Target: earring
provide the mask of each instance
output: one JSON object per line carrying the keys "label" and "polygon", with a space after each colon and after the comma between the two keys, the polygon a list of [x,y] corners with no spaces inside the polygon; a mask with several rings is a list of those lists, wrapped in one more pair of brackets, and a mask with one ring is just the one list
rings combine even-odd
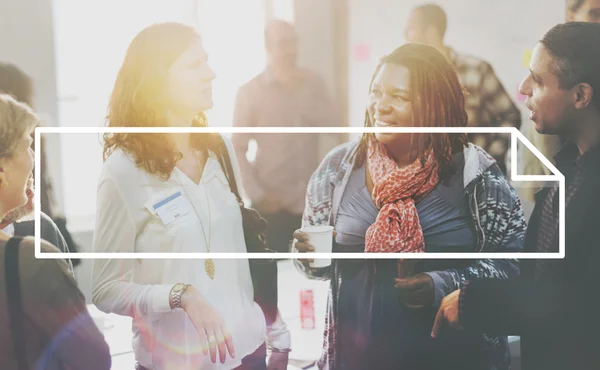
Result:
{"label": "earring", "polygon": [[199,113],[194,117],[193,121],[197,126],[198,127],[207,127],[208,125],[208,123],[204,114],[205,113]]}
{"label": "earring", "polygon": [[0,172],[0,188],[4,188],[4,187],[8,186],[9,183],[4,172]]}

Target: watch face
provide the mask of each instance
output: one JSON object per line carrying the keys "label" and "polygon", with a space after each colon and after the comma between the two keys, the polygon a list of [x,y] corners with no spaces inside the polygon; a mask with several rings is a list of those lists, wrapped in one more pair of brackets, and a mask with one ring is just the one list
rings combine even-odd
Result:
{"label": "watch face", "polygon": [[185,286],[184,284],[180,283],[176,284],[173,288],[173,292],[179,292],[183,290]]}

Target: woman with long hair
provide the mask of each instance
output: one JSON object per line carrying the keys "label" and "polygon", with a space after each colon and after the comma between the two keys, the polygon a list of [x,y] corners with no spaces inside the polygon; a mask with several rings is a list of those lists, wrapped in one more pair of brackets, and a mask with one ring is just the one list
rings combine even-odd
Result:
{"label": "woman with long hair", "polygon": [[[138,369],[265,369],[267,336],[274,353],[273,360],[287,361],[289,333],[279,318],[267,330],[262,309],[253,301],[253,288],[248,259],[144,259],[142,253],[137,260],[95,260],[93,270],[93,302],[103,311],[133,317],[134,349]],[[234,157],[229,140],[224,143],[221,135],[177,133],[138,134],[112,133],[104,136],[104,165],[98,188],[98,204],[93,252],[127,252],[150,253],[172,252],[238,253],[246,251],[240,206],[228,183],[228,177],[217,159],[227,151],[232,161]],[[203,111],[212,107],[212,81],[215,75],[207,62],[208,56],[197,33],[190,27],[175,23],[163,23],[150,26],[139,33],[130,45],[116,80],[109,106],[108,127],[201,127],[207,124]],[[233,161],[235,176],[239,184],[237,163]]]}
{"label": "woman with long hair", "polygon": [[[434,133],[428,134],[378,133],[364,135],[358,140],[343,145],[331,151],[314,174],[308,187],[303,226],[332,225],[336,229],[334,251],[374,253],[385,252],[453,252],[517,252],[521,250],[526,226],[520,201],[493,159],[480,148],[469,143],[465,134]],[[512,260],[333,260],[329,267],[312,267],[308,260],[297,261],[296,266],[310,278],[331,280],[323,357],[319,364],[322,369],[365,369],[371,364],[387,369],[509,369],[507,337],[486,337],[457,332],[434,341],[430,335],[437,307],[443,297],[462,285],[467,280],[477,278],[505,278],[519,274],[518,264]],[[426,45],[406,44],[384,57],[376,69],[369,87],[369,101],[365,116],[365,127],[465,127],[467,123],[464,92],[450,63],[435,49]],[[307,235],[297,230],[295,246],[300,252],[311,252],[315,249],[307,241]]]}

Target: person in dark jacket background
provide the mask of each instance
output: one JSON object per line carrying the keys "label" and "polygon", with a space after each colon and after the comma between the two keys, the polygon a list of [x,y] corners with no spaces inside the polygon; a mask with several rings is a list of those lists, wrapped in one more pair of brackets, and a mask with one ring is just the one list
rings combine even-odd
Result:
{"label": "person in dark jacket background", "polygon": [[[600,340],[598,336],[600,321],[597,311],[600,303],[597,286],[597,275],[600,250],[598,235],[600,226],[600,99],[600,24],[574,22],[554,26],[535,47],[530,65],[531,74],[521,83],[520,92],[527,96],[526,106],[532,111],[531,118],[540,134],[557,134],[569,139],[556,157],[557,167],[566,177],[565,258],[561,260],[522,260],[520,279],[472,281],[444,299],[437,315],[432,334],[435,338],[445,326],[500,335],[520,335],[523,370],[600,369]],[[558,184],[557,184],[539,191],[526,236],[525,252],[559,252]]]}

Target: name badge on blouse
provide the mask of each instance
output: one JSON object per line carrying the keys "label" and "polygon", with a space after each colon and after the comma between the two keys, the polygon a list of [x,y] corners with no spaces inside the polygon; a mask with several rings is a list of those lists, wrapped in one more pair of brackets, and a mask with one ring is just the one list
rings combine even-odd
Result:
{"label": "name badge on blouse", "polygon": [[191,203],[180,190],[175,192],[164,199],[152,205],[152,207],[161,219],[164,225],[168,226],[177,223],[185,217],[193,212]]}

